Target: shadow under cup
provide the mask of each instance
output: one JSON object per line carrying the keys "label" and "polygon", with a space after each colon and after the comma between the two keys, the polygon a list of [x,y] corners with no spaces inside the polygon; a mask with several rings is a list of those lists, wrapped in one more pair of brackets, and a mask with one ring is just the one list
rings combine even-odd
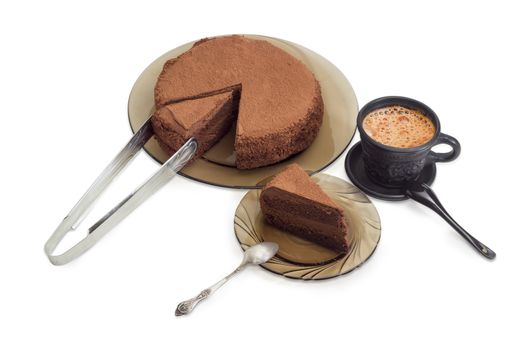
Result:
{"label": "shadow under cup", "polygon": [[[431,162],[449,162],[458,157],[461,149],[459,142],[453,137],[440,132],[440,122],[434,111],[424,104],[416,100],[404,97],[390,96],[376,99],[366,104],[360,111],[357,118],[357,126],[360,133],[363,159],[365,170],[370,179],[383,186],[390,187],[402,187],[406,184],[417,179],[425,165]],[[363,119],[374,110],[390,106],[400,106],[421,112],[433,122],[435,128],[435,132],[431,140],[424,144],[413,148],[400,148],[384,145],[371,138],[363,129]],[[446,144],[452,147],[451,151],[443,153],[434,152],[430,149],[439,144]]]}

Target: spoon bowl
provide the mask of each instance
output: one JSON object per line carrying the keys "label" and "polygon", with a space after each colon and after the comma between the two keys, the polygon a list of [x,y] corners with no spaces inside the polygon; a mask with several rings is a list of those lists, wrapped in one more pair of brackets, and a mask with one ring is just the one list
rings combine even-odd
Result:
{"label": "spoon bowl", "polygon": [[279,248],[278,244],[273,242],[263,242],[253,246],[249,248],[244,252],[244,256],[242,262],[243,265],[247,264],[251,264],[258,265],[266,262],[272,258],[277,252]]}

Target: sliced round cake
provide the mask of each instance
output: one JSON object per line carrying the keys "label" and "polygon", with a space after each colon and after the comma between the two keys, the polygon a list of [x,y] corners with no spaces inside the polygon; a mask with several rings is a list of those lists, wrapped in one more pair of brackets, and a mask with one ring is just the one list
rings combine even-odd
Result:
{"label": "sliced round cake", "polygon": [[[283,50],[263,40],[257,40],[239,36],[228,36],[200,40],[191,49],[179,56],[166,62],[155,86],[155,101],[157,109],[184,101],[191,100],[203,101],[205,97],[230,92],[235,93],[233,104],[237,120],[235,145],[236,163],[237,168],[248,169],[273,164],[305,149],[313,142],[321,126],[323,117],[323,103],[319,84],[310,70],[301,62]],[[159,141],[165,150],[177,150],[181,145],[176,137],[169,137],[155,129]],[[176,128],[171,135],[182,133],[184,138],[190,136],[188,130]],[[156,113],[153,119],[156,124],[161,113]],[[179,114],[174,114],[176,122],[179,118]],[[197,115],[199,121],[203,116]]]}

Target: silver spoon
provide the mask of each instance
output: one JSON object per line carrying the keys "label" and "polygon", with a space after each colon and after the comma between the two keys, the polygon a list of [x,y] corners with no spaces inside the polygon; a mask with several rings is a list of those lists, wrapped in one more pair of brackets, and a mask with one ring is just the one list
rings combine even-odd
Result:
{"label": "silver spoon", "polygon": [[253,246],[245,251],[241,264],[231,273],[215,284],[208,288],[203,290],[200,294],[195,297],[178,304],[175,313],[176,316],[180,316],[188,314],[192,311],[199,302],[205,299],[212,294],[237,273],[244,269],[249,264],[258,265],[266,262],[272,258],[277,252],[279,247],[277,243],[269,242],[263,242]]}

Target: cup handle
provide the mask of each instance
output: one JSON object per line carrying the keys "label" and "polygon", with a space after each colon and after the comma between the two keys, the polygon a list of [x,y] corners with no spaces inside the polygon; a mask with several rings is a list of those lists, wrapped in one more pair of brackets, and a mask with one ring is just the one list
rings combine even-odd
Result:
{"label": "cup handle", "polygon": [[446,144],[452,147],[452,151],[442,153],[438,153],[430,150],[428,157],[433,162],[449,162],[457,158],[461,151],[461,147],[459,141],[455,138],[449,135],[442,133],[441,132],[435,144],[435,145],[442,144]]}

